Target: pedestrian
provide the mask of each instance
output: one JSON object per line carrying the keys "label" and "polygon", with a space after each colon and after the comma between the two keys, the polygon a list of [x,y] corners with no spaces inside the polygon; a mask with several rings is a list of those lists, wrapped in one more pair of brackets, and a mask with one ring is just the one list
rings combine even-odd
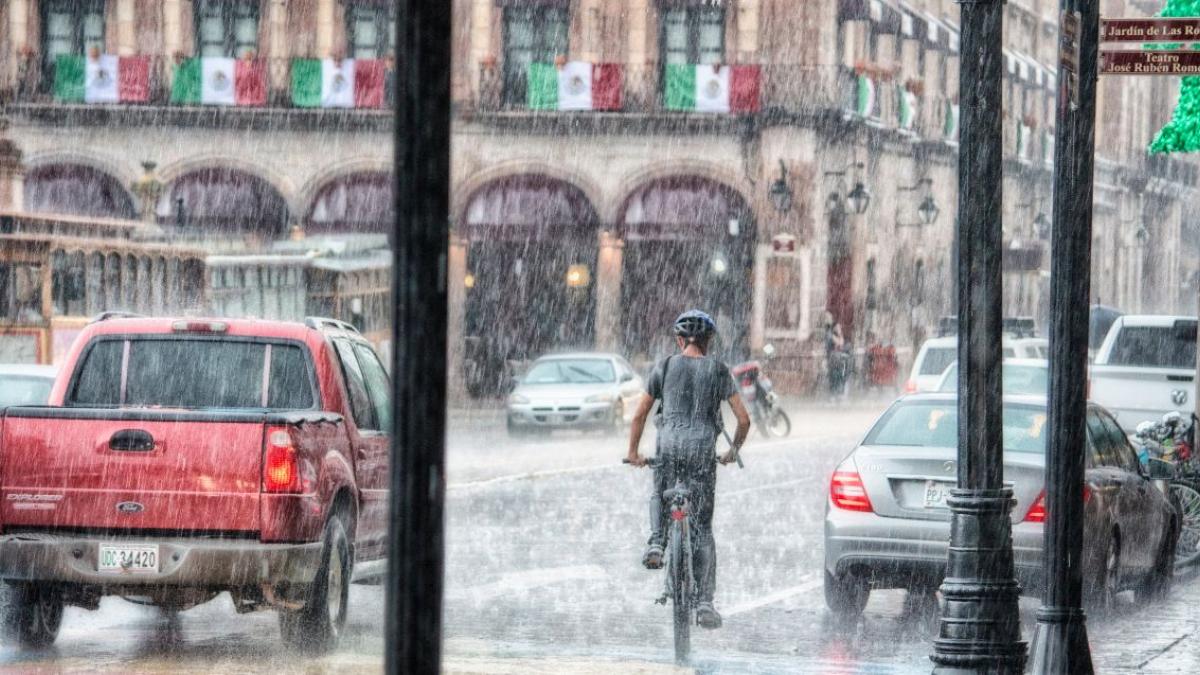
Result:
{"label": "pedestrian", "polygon": [[846,374],[846,341],[843,336],[840,323],[833,322],[827,325],[825,342],[827,373],[830,397],[836,399],[844,393]]}
{"label": "pedestrian", "polygon": [[[659,426],[652,493],[650,497],[650,537],[643,556],[643,565],[649,570],[663,567],[667,514],[663,507],[662,494],[682,479],[690,493],[693,517],[691,523],[694,546],[693,559],[698,595],[696,617],[698,625],[711,629],[719,628],[722,621],[713,604],[716,574],[716,550],[711,528],[713,516],[717,462],[725,464],[735,461],[750,429],[750,419],[727,365],[707,354],[716,332],[715,322],[704,312],[693,310],[680,314],[672,327],[679,352],[660,361],[653,370],[632,422],[628,452],[629,464],[639,467],[646,466],[649,461],[638,452],[646,421],[656,401],[660,402],[656,422]],[[715,453],[717,439],[723,430],[720,406],[722,401],[727,401],[737,421],[737,428],[730,448],[717,459]]]}

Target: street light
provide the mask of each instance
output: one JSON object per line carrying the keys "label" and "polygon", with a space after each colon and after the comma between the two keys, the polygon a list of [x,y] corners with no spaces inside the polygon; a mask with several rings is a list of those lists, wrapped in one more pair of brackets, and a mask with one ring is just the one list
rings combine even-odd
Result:
{"label": "street light", "polygon": [[1035,236],[1042,240],[1048,240],[1051,232],[1051,222],[1044,213],[1038,212],[1034,219],[1033,224]]}
{"label": "street light", "polygon": [[[850,169],[862,170],[864,166],[860,161],[841,171],[828,171],[824,174],[827,178],[833,176],[838,177],[838,189],[830,193],[826,201],[826,209],[831,213],[837,213],[843,210],[843,197],[841,193],[846,189],[845,177]],[[862,181],[858,180],[852,189],[847,192],[844,198],[849,204],[851,211],[857,215],[863,215],[869,206],[871,198],[870,193]]]}
{"label": "street light", "polygon": [[786,167],[783,160],[780,160],[780,177],[773,182],[769,189],[768,195],[770,200],[776,211],[782,215],[789,212],[793,203],[793,193],[787,181],[787,174]]}
{"label": "street light", "polygon": [[925,225],[932,225],[936,220],[940,211],[935,201],[931,195],[927,195],[918,207],[918,213]]}

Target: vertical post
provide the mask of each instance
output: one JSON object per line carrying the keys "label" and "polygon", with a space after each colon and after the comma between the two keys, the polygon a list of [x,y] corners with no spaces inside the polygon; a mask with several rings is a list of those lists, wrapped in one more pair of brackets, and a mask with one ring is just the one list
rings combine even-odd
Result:
{"label": "vertical post", "polygon": [[385,624],[386,636],[385,671],[392,675],[437,675],[440,671],[441,621],[444,557],[445,447],[447,316],[447,266],[450,176],[450,126],[451,6],[443,0],[402,0],[397,3],[397,48],[395,143],[395,201],[393,289],[393,418],[395,422],[392,449],[388,543],[389,564]]}
{"label": "vertical post", "polygon": [[958,0],[961,8],[961,119],[957,243],[958,287],[958,486],[947,501],[952,513],[949,555],[943,586],[944,610],[933,656],[936,673],[1023,673],[1026,656],[1025,644],[1020,640],[1018,597],[1011,542],[1012,491],[1003,485],[1001,353],[1002,319],[1002,114],[1002,0]]}
{"label": "vertical post", "polygon": [[1038,611],[1033,653],[1033,672],[1046,674],[1067,672],[1090,675],[1093,671],[1082,604],[1083,486],[1086,439],[1086,357],[1088,345],[1095,119],[1099,28],[1099,3],[1094,0],[1062,0],[1061,40],[1056,127],[1050,305],[1050,385],[1046,474],[1046,507],[1043,565],[1045,584],[1042,607]]}

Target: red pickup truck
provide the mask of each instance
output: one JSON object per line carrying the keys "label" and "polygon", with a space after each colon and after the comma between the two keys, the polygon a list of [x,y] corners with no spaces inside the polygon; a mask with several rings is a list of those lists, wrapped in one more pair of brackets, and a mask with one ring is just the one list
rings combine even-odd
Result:
{"label": "red pickup truck", "polygon": [[333,647],[345,622],[350,582],[379,580],[385,567],[391,414],[389,377],[371,346],[350,325],[327,319],[308,319],[304,324],[248,320],[114,318],[93,322],[81,332],[55,382],[48,407],[7,408],[0,421],[0,583],[2,620],[11,637],[26,646],[45,646],[56,639],[65,604],[97,609],[101,596],[117,595],[173,611],[185,610],[229,591],[238,612],[277,608],[284,641],[307,650]]}

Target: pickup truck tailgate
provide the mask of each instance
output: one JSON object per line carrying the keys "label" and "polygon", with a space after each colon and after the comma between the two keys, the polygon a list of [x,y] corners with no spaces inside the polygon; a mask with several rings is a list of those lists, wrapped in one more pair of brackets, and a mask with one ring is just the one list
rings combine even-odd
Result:
{"label": "pickup truck tailgate", "polygon": [[0,466],[0,521],[7,530],[23,528],[85,530],[232,532],[252,532],[260,529],[260,485],[264,420],[262,414],[66,408],[17,408],[7,410],[0,433],[3,462]]}
{"label": "pickup truck tailgate", "polygon": [[1192,371],[1180,369],[1159,369],[1134,366],[1094,365],[1090,373],[1090,398],[1110,410],[1124,429],[1133,430],[1139,422],[1147,420],[1157,421],[1164,412],[1176,410],[1186,414],[1196,409],[1193,399],[1194,387],[1194,376]]}

